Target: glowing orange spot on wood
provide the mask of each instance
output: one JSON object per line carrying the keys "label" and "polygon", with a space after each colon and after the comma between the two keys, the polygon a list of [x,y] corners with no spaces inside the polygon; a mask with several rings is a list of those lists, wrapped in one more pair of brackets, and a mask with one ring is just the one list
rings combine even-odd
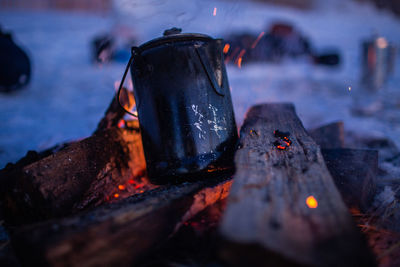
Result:
{"label": "glowing orange spot on wood", "polygon": [[307,197],[306,202],[306,203],[309,208],[316,208],[318,207],[318,203],[314,196],[310,195],[312,196]]}
{"label": "glowing orange spot on wood", "polygon": [[128,180],[129,185],[130,184],[134,184],[135,183],[133,179],[129,179],[131,180]]}
{"label": "glowing orange spot on wood", "polygon": [[115,198],[118,198],[119,196],[118,192],[117,194],[116,192],[114,195]]}
{"label": "glowing orange spot on wood", "polygon": [[125,190],[126,186],[125,188],[125,185],[118,185],[118,189],[121,190]]}

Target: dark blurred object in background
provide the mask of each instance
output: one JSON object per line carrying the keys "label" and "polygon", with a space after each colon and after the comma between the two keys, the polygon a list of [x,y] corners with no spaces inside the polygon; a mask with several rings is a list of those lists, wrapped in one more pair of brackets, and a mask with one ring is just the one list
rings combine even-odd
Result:
{"label": "dark blurred object in background", "polygon": [[31,72],[31,66],[30,61],[26,53],[18,46],[14,42],[10,33],[3,32],[0,27],[0,92],[8,92],[16,90],[21,88],[29,83]]}
{"label": "dark blurred object in background", "polygon": [[381,36],[374,36],[362,42],[362,54],[361,56],[362,60],[361,64],[362,70],[361,75],[361,81],[364,87],[372,91],[375,91],[383,88],[388,80],[392,75],[394,73],[394,69],[396,57],[396,46],[385,38]]}
{"label": "dark blurred object in background", "polygon": [[310,40],[297,29],[289,23],[285,22],[276,22],[269,27],[268,31],[262,32],[257,36],[250,33],[233,34],[227,37],[224,51],[226,62],[232,62],[240,67],[242,63],[255,62],[274,62],[278,63],[287,58],[297,59],[301,57],[310,58],[313,63],[330,66],[337,66],[340,62],[340,56],[337,50],[331,50],[326,53],[317,53],[312,50]]}
{"label": "dark blurred object in background", "polygon": [[398,0],[357,0],[355,1],[362,2],[373,2],[379,8],[387,9],[392,11],[395,14],[399,16],[400,14],[400,1]]}
{"label": "dark blurred object in background", "polygon": [[340,58],[339,51],[335,50],[330,50],[320,53],[316,53],[313,55],[314,63],[322,65],[335,66],[340,64]]}
{"label": "dark blurred object in background", "polygon": [[102,63],[111,61],[112,56],[113,52],[114,40],[112,36],[108,34],[107,34],[95,37],[92,43],[94,60],[97,62]]}
{"label": "dark blurred object in background", "polygon": [[93,60],[98,63],[107,63],[112,61],[117,62],[125,62],[129,60],[130,56],[130,50],[132,46],[136,44],[136,40],[132,37],[125,38],[114,33],[105,33],[107,34],[102,34],[94,37],[92,41],[91,40],[92,50],[91,49]]}

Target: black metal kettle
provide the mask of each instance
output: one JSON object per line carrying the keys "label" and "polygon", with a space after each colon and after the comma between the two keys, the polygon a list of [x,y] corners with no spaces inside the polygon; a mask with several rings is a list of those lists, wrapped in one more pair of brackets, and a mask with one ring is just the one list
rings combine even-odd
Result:
{"label": "black metal kettle", "polygon": [[238,139],[237,130],[222,49],[222,39],[214,39],[209,36],[201,34],[183,34],[175,28],[165,32],[163,37],[152,40],[132,49],[132,54],[120,85],[121,89],[130,66],[136,103],[147,167],[148,176],[152,182],[161,184],[203,178],[217,170],[228,170],[233,168],[233,158]]}

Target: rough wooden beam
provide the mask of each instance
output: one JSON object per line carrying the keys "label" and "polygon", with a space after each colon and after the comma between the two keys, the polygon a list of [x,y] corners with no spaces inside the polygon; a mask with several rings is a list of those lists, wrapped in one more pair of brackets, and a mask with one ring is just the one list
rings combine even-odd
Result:
{"label": "rough wooden beam", "polygon": [[359,209],[362,211],[367,211],[372,202],[376,192],[376,179],[378,172],[378,151],[374,150],[352,149],[322,149],[322,155],[337,187],[344,201],[349,208],[354,208]]}
{"label": "rough wooden beam", "polygon": [[339,122],[335,122],[310,130],[309,133],[310,135],[318,145],[322,148],[328,148],[326,149],[335,148],[342,148],[345,146],[344,141],[344,125],[342,121],[337,121]]}
{"label": "rough wooden beam", "polygon": [[226,198],[232,182],[224,177],[213,181],[200,181],[178,185],[169,185],[160,187],[106,206],[99,207],[88,213],[77,216],[56,221],[52,221],[19,229],[13,236],[13,244],[23,264],[41,266],[132,266],[168,239],[170,235],[174,233],[184,221],[190,218],[203,209],[219,200]]}
{"label": "rough wooden beam", "polygon": [[[263,104],[251,108],[241,129],[240,148],[236,153],[235,160],[237,170],[228,200],[227,208],[220,229],[221,235],[226,241],[221,250],[221,254],[224,260],[233,265],[264,266],[298,265],[303,266],[374,266],[374,260],[340,196],[324,163],[319,147],[305,131],[301,122],[295,113],[293,105],[287,104]],[[283,135],[291,139],[291,145],[283,150],[278,148]],[[280,134],[275,134],[278,129]]]}

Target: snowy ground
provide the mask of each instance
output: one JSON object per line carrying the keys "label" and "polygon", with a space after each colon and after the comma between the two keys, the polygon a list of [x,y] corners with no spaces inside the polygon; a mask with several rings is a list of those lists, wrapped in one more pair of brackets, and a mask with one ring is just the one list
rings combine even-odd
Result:
{"label": "snowy ground", "polygon": [[[135,4],[133,9],[123,6],[116,0],[115,11],[105,16],[50,11],[38,12],[0,10],[0,23],[2,27],[15,33],[15,40],[29,51],[33,64],[33,78],[29,88],[9,95],[0,95],[0,169],[8,162],[16,161],[29,150],[41,150],[64,141],[83,138],[92,133],[114,94],[114,83],[119,80],[125,67],[123,63],[116,63],[99,66],[91,64],[90,41],[97,34],[122,25],[133,27],[139,43],[161,35],[164,29],[174,26],[181,27],[186,32],[201,32],[217,37],[222,37],[233,31],[248,30],[258,34],[275,20],[291,21],[308,37],[316,48],[336,47],[341,50],[343,60],[341,68],[330,68],[312,65],[304,61],[288,61],[281,64],[261,64],[244,66],[240,69],[235,66],[227,67],[238,125],[242,123],[246,109],[255,103],[285,101],[295,102],[298,113],[307,128],[336,120],[344,120],[346,129],[361,135],[389,137],[400,147],[400,61],[398,57],[395,75],[389,82],[387,88],[376,95],[367,96],[363,87],[359,85],[360,65],[360,42],[374,33],[379,33],[395,43],[400,45],[400,20],[389,13],[377,10],[371,6],[341,0],[321,1],[314,10],[304,11],[241,1],[170,1],[154,0],[150,1],[130,1]],[[376,109],[370,117],[356,117],[351,111],[359,100],[363,106],[370,101]],[[213,11],[216,6],[217,14],[213,17]]]}

